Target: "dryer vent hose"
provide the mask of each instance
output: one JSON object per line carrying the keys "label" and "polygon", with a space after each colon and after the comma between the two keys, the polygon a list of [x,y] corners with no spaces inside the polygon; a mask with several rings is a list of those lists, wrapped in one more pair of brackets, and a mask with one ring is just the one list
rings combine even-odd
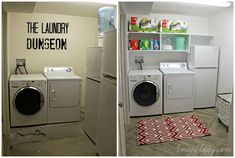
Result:
{"label": "dryer vent hose", "polygon": [[20,68],[23,67],[24,67],[24,70],[27,75],[28,73],[28,72],[25,65],[26,64],[22,65],[17,64],[15,70],[15,74],[17,74],[17,70],[21,73],[19,74],[23,74],[23,73]]}

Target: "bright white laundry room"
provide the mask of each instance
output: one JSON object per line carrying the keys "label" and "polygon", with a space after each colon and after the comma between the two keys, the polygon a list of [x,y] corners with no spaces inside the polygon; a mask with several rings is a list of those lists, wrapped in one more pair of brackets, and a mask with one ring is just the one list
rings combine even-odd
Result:
{"label": "bright white laundry room", "polygon": [[119,30],[120,30],[118,63],[119,71],[119,141],[119,151],[120,155],[132,156],[229,156],[233,155],[233,43],[233,1],[162,1],[146,2],[119,2]]}

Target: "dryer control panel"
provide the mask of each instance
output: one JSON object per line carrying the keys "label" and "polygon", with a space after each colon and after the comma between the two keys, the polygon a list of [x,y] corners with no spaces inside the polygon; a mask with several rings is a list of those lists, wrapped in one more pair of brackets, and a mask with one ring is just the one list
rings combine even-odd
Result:
{"label": "dryer control panel", "polygon": [[183,62],[163,62],[165,63],[160,63],[160,69],[168,69],[166,68],[173,69],[183,69],[187,70],[187,63]]}
{"label": "dryer control panel", "polygon": [[51,73],[55,74],[56,73],[73,73],[73,67],[44,67],[44,73],[48,74]]}

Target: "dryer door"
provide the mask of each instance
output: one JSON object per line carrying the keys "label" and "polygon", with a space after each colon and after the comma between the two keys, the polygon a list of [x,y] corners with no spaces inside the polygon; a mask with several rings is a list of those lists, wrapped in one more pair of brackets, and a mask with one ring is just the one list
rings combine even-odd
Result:
{"label": "dryer door", "polygon": [[22,114],[27,115],[32,115],[40,111],[42,107],[44,104],[44,97],[41,91],[38,89],[34,87],[25,87],[23,88],[22,88],[15,94],[14,99],[14,106],[17,110],[18,111]]}
{"label": "dryer door", "polygon": [[183,76],[179,75],[181,76],[170,76],[166,78],[166,82],[165,86],[166,96],[168,99],[176,99],[185,98],[189,98],[193,96],[193,76]]}
{"label": "dryer door", "polygon": [[138,83],[134,86],[132,93],[133,100],[139,105],[144,106],[150,106],[152,105],[159,100],[160,96],[160,91],[159,87],[153,82],[151,81],[142,81]]}
{"label": "dryer door", "polygon": [[73,107],[78,107],[80,102],[80,81],[78,80],[76,81],[52,81],[49,83],[50,97],[50,107],[52,108],[56,108]]}

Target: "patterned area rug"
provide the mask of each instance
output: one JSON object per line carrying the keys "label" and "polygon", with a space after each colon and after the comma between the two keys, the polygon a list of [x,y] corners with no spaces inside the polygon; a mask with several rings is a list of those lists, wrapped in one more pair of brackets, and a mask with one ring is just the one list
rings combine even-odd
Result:
{"label": "patterned area rug", "polygon": [[167,141],[172,141],[181,140],[187,138],[193,138],[198,137],[209,136],[210,134],[208,130],[205,126],[199,119],[199,118],[194,115],[187,115],[189,116],[170,117],[159,119],[138,120],[136,124],[137,134],[137,144],[140,145],[158,143],[166,142]]}

